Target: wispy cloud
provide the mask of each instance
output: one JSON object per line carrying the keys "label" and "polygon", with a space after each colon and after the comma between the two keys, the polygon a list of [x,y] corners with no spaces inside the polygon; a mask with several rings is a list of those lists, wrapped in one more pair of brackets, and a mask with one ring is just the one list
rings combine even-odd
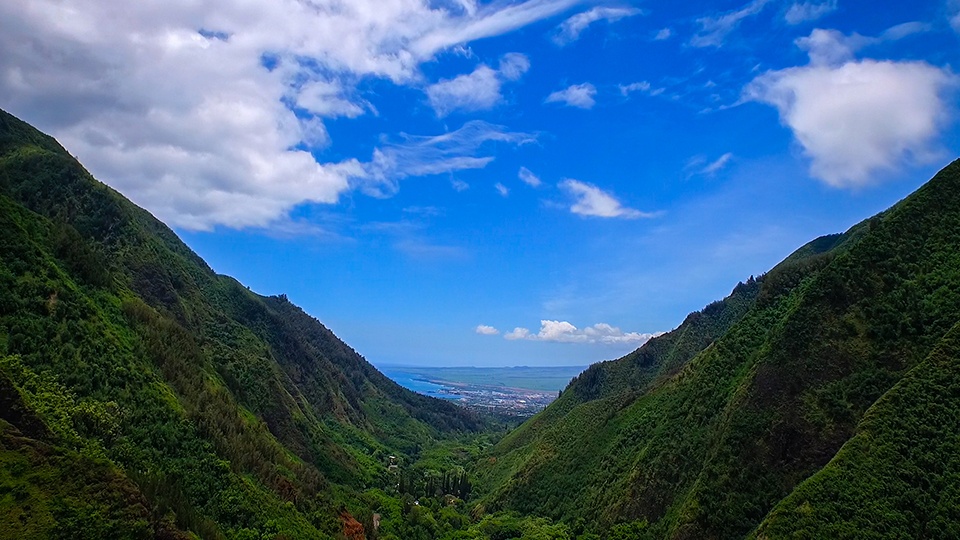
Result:
{"label": "wispy cloud", "polygon": [[641,81],[622,85],[624,84],[619,85],[619,89],[622,96],[626,97],[635,92],[638,92],[652,96],[656,96],[662,94],[666,89],[659,87],[655,88],[647,81]]}
{"label": "wispy cloud", "polygon": [[495,190],[503,197],[505,197],[509,196],[509,189],[503,184],[499,182],[497,182],[494,186]]}
{"label": "wispy cloud", "polygon": [[836,10],[838,6],[837,0],[829,0],[821,2],[799,2],[793,3],[787,11],[784,16],[785,21],[791,25],[795,25],[811,21],[817,20],[830,13]]}
{"label": "wispy cloud", "polygon": [[668,39],[674,34],[670,28],[662,28],[654,35],[653,39],[656,41],[663,41]]}
{"label": "wispy cloud", "polygon": [[733,154],[728,152],[722,155],[718,158],[705,166],[700,171],[700,173],[711,177],[724,168],[730,162],[733,157]]}
{"label": "wispy cloud", "polygon": [[593,185],[572,179],[567,179],[558,184],[560,188],[568,193],[575,200],[569,208],[571,212],[578,215],[594,217],[631,219],[652,217],[656,214],[643,212],[626,207],[612,195]]}
{"label": "wispy cloud", "polygon": [[608,344],[632,344],[638,346],[653,338],[663,334],[663,332],[646,333],[634,332],[623,332],[620,328],[612,326],[606,323],[599,323],[580,329],[567,321],[549,320],[541,320],[540,330],[536,333],[532,333],[528,328],[518,327],[503,336],[506,340],[524,340],[567,343]]}
{"label": "wispy cloud", "polygon": [[623,18],[644,13],[638,8],[621,8],[597,6],[585,12],[579,13],[567,19],[558,26],[555,34],[552,39],[558,45],[563,46],[579,39],[581,33],[589,26],[598,21],[604,20],[608,22],[614,22]]}
{"label": "wispy cloud", "polygon": [[563,103],[569,106],[585,109],[591,109],[595,104],[594,96],[596,95],[597,91],[594,85],[590,83],[582,83],[584,84],[572,85],[565,89],[553,92],[546,98],[545,102],[550,103]]}
{"label": "wispy cloud", "polygon": [[490,4],[467,15],[445,21],[420,37],[413,40],[409,49],[416,57],[427,58],[431,57],[438,51],[443,50],[453,45],[470,42],[479,39],[504,34],[543,19],[560,14],[578,4],[582,0],[529,0],[525,2],[504,7],[499,4]]}
{"label": "wispy cloud", "polygon": [[698,33],[690,39],[690,45],[697,47],[720,47],[728,35],[737,28],[742,20],[759,14],[771,0],[754,0],[741,8],[716,16],[708,16],[697,19],[700,29]]}
{"label": "wispy cloud", "polygon": [[520,167],[518,174],[518,178],[526,184],[532,187],[539,187],[542,183],[540,178],[535,174],[531,171],[525,167]]}
{"label": "wispy cloud", "polygon": [[[373,196],[387,196],[397,191],[399,180],[408,177],[425,176],[453,172],[460,170],[483,168],[495,158],[491,151],[484,155],[478,155],[486,144],[497,143],[517,146],[536,140],[536,134],[507,131],[504,127],[473,119],[457,130],[436,136],[417,136],[402,134],[400,142],[385,144],[374,152],[372,161],[364,165],[365,173],[358,181],[362,183],[360,187]],[[454,183],[455,190],[460,184]]]}

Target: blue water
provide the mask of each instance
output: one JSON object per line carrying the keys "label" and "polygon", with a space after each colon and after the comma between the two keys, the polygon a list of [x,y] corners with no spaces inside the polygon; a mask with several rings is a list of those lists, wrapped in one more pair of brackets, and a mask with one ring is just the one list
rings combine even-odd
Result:
{"label": "blue water", "polygon": [[458,396],[440,392],[446,388],[451,388],[446,386],[426,381],[421,379],[422,375],[407,372],[397,368],[380,368],[380,371],[395,382],[408,389],[424,395],[445,399],[458,399]]}

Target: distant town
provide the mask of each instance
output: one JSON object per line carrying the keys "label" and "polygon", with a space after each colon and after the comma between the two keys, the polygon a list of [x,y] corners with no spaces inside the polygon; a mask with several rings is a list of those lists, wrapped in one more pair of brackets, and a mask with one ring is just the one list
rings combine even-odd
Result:
{"label": "distant town", "polygon": [[521,417],[528,417],[542,410],[558,396],[558,391],[531,390],[525,389],[483,385],[443,382],[445,387],[438,391],[439,397],[453,400],[465,407],[474,410],[502,415]]}
{"label": "distant town", "polygon": [[472,410],[517,418],[526,418],[542,410],[555,399],[571,379],[583,371],[584,366],[527,366],[505,367],[438,367],[394,366],[379,366],[386,375],[403,386],[422,394],[452,401]]}

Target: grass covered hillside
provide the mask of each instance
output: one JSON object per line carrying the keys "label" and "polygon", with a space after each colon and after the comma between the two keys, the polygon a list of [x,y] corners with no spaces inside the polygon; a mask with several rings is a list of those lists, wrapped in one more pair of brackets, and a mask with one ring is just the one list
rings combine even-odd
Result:
{"label": "grass covered hillside", "polygon": [[163,224],[90,176],[56,141],[6,113],[0,111],[0,516],[0,538],[297,538],[362,537],[364,526],[370,535],[373,508],[361,491],[395,484],[388,455],[409,461],[434,440],[479,430],[483,425],[474,415],[451,404],[409,392],[388,380],[346,344],[284,297],[261,297],[229,277],[217,275]]}
{"label": "grass covered hillside", "polygon": [[816,239],[760,278],[740,284],[728,298],[688,317],[681,326],[620,360],[595,365],[573,381],[553,405],[503,439],[481,467],[487,509],[513,510],[563,521],[586,533],[641,538],[757,538],[951,537],[956,535],[956,411],[959,406],[955,326],[960,320],[960,162],[955,162],[898,205],[842,234]]}

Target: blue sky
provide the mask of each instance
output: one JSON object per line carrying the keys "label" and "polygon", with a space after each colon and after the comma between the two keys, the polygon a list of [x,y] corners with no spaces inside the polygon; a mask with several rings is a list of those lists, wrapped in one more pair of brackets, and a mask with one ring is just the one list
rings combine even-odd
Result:
{"label": "blue sky", "polygon": [[286,294],[374,363],[457,365],[582,365],[628,353],[651,335],[677,326],[687,313],[727,294],[739,280],[762,273],[809,239],[845,229],[903,198],[959,153],[957,106],[960,1],[872,2],[846,0],[682,2],[580,2],[572,0],[501,2],[391,0],[234,2],[148,2],[13,0],[0,8],[0,106],[53,134],[97,176],[171,225],[216,270],[236,277],[261,294]]}

